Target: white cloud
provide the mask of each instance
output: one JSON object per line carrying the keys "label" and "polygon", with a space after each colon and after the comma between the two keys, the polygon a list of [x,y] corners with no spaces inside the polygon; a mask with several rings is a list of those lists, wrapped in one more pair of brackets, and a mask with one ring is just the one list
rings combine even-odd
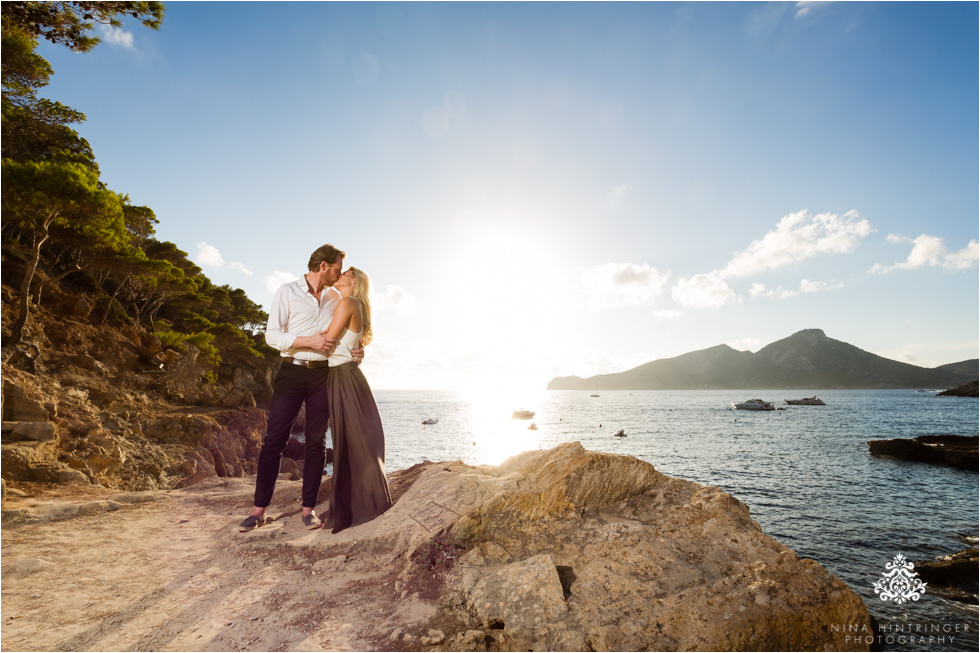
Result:
{"label": "white cloud", "polygon": [[797,289],[786,288],[779,286],[774,289],[770,289],[761,283],[753,283],[748,293],[754,298],[787,299],[798,296],[802,294],[813,293],[836,289],[843,287],[843,282],[835,281],[828,282],[822,281],[813,281],[806,279],[802,279]]}
{"label": "white cloud", "polygon": [[206,267],[214,267],[219,268],[224,265],[224,260],[219,250],[215,247],[204,242],[198,242],[197,248],[196,262],[200,265]]}
{"label": "white cloud", "polygon": [[976,240],[971,240],[966,247],[961,250],[948,254],[943,264],[947,269],[956,270],[966,269],[976,264],[980,258],[980,246]]}
{"label": "white cloud", "polygon": [[420,303],[412,293],[396,285],[388,284],[384,293],[374,292],[373,301],[374,307],[380,310],[390,309],[398,313],[409,313],[421,307]]}
{"label": "white cloud", "polygon": [[661,321],[667,321],[677,319],[685,315],[684,311],[670,310],[664,310],[660,311],[654,311],[653,314],[654,319]]}
{"label": "white cloud", "polygon": [[234,262],[226,264],[222,255],[217,248],[202,241],[197,244],[197,254],[194,261],[201,266],[219,269],[224,268],[234,270],[251,277],[253,273],[241,262]]}
{"label": "white cloud", "polygon": [[293,273],[281,271],[274,271],[271,275],[267,276],[263,281],[266,288],[270,294],[274,294],[278,289],[282,285],[298,279],[298,276]]}
{"label": "white cloud", "polygon": [[623,306],[634,306],[648,301],[661,294],[670,276],[670,271],[662,273],[646,264],[622,263],[605,263],[583,271],[580,276],[587,298],[588,309],[593,310]]}
{"label": "white cloud", "polygon": [[109,25],[101,24],[97,24],[97,28],[99,32],[102,41],[110,45],[130,50],[135,50],[134,39],[134,35],[126,30]]}
{"label": "white cloud", "polygon": [[814,9],[830,3],[826,1],[810,0],[801,0],[796,3],[797,11],[794,17],[799,18],[807,15]]}
{"label": "white cloud", "polygon": [[233,262],[228,265],[229,269],[235,270],[249,276],[253,275],[252,271],[246,267],[243,263],[239,262]]}
{"label": "white cloud", "polygon": [[882,274],[897,270],[912,270],[928,266],[933,267],[940,266],[948,270],[955,271],[967,269],[977,264],[978,260],[978,244],[977,240],[971,240],[963,249],[953,252],[947,251],[943,238],[922,234],[913,240],[909,238],[889,233],[887,240],[892,243],[912,242],[913,247],[906,260],[889,266],[876,264],[869,269],[870,273]]}
{"label": "white cloud", "polygon": [[760,239],[754,241],[743,251],[737,253],[720,273],[721,278],[742,277],[787,266],[823,253],[848,253],[854,250],[872,230],[870,223],[853,210],[841,215],[824,213],[813,216],[806,209],[783,217],[775,228]]}
{"label": "white cloud", "polygon": [[737,303],[741,301],[734,292],[721,277],[717,270],[710,273],[703,273],[695,275],[689,279],[680,279],[672,290],[672,297],[679,303],[685,306],[700,307],[718,307],[732,303]]}
{"label": "white cloud", "polygon": [[739,351],[754,351],[760,349],[765,343],[759,338],[746,337],[726,342],[727,345]]}

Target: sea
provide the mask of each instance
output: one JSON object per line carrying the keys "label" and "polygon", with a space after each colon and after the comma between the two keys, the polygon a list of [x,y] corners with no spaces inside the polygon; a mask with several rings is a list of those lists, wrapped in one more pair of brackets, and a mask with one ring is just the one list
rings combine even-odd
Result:
{"label": "sea", "polygon": [[[817,561],[861,596],[880,625],[879,651],[978,651],[978,607],[928,594],[901,604],[880,598],[874,589],[899,554],[909,561],[923,561],[978,545],[978,473],[948,467],[870,456],[867,440],[912,437],[929,434],[978,435],[978,399],[936,396],[937,390],[807,390],[609,391],[546,391],[519,394],[484,390],[476,392],[376,390],[375,394],[385,427],[387,471],[401,470],[423,461],[460,460],[471,465],[498,464],[518,453],[579,441],[588,450],[633,456],[648,462],[662,473],[723,489],[746,504],[763,531],[803,556]],[[732,409],[732,403],[756,397],[785,406],[785,410],[761,412]],[[827,406],[789,406],[783,400],[818,394]],[[530,420],[514,419],[511,414],[520,409],[535,412]],[[423,425],[425,419],[438,419],[437,425]],[[613,435],[623,429],[626,438]]]}

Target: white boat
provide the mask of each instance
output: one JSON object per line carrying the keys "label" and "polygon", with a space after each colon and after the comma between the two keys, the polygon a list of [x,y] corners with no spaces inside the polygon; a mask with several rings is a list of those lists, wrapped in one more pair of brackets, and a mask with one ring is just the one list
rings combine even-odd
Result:
{"label": "white boat", "polygon": [[625,431],[626,430],[621,429],[616,433],[613,435],[616,437],[626,437],[627,435]]}
{"label": "white boat", "polygon": [[530,419],[535,416],[535,412],[527,410],[520,409],[513,412],[511,416],[514,419]]}
{"label": "white boat", "polygon": [[598,384],[596,380],[595,392],[590,395],[590,397],[594,397],[593,398],[601,396],[598,393]]}
{"label": "white boat", "polygon": [[768,411],[775,410],[774,402],[766,402],[758,398],[754,398],[743,402],[731,404],[734,409],[745,410],[759,410]]}
{"label": "white boat", "polygon": [[432,425],[436,424],[440,421],[439,420],[435,418],[430,418],[425,420],[424,421],[423,419],[422,424],[427,425]]}
{"label": "white boat", "polygon": [[824,401],[820,399],[815,395],[812,397],[807,397],[800,399],[786,399],[784,403],[791,405],[826,405]]}

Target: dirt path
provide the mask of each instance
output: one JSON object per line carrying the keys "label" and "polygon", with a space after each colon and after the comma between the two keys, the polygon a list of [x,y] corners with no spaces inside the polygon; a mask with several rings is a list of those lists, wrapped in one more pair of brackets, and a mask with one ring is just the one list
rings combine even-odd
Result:
{"label": "dirt path", "polygon": [[[282,514],[274,525],[241,535],[236,529],[252,499],[250,479],[228,479],[180,491],[158,494],[159,500],[62,520],[2,528],[2,646],[4,650],[140,650],[229,651],[342,650],[374,650],[406,647],[401,635],[420,627],[437,612],[433,603],[409,591],[390,566],[356,552],[328,557],[311,543],[331,535],[326,531],[305,531],[300,527],[298,511]],[[80,502],[22,501],[18,504],[48,515]],[[276,501],[298,507],[299,483],[280,483]],[[281,543],[270,547],[270,537]]]}

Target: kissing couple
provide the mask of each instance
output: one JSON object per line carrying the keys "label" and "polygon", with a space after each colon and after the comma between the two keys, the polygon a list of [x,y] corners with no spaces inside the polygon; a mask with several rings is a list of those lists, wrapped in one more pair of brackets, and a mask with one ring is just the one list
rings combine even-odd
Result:
{"label": "kissing couple", "polygon": [[[385,447],[383,427],[375,398],[359,366],[372,335],[369,277],[354,266],[342,272],[346,253],[326,243],[314,251],[308,262],[308,272],[297,280],[282,285],[274,296],[265,333],[266,343],[281,352],[281,364],[275,380],[266,433],[259,456],[252,513],[238,526],[243,533],[267,523],[266,511],[271,502],[279,472],[282,455],[302,404],[306,404],[305,449],[302,491],[302,523],[307,529],[332,528],[333,533],[370,520],[386,511],[392,504],[384,469]],[[333,473],[328,515],[322,520],[315,512],[326,456],[326,432],[329,426],[332,435]]]}

